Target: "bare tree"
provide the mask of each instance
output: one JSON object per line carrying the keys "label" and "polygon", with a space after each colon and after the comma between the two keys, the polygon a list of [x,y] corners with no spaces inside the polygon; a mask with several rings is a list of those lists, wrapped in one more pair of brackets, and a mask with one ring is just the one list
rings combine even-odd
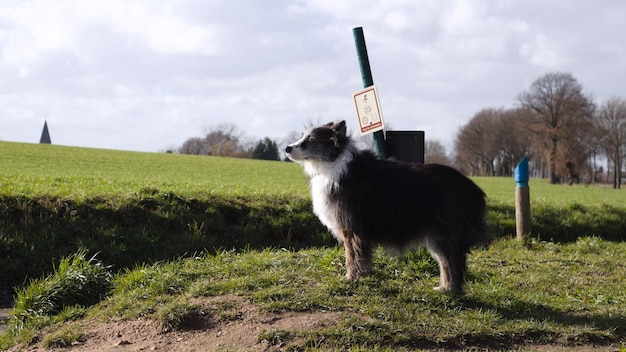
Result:
{"label": "bare tree", "polygon": [[497,118],[494,122],[493,130],[491,130],[493,147],[498,149],[496,164],[496,174],[502,176],[512,176],[515,167],[524,157],[528,157],[532,155],[531,147],[532,143],[527,127],[528,115],[527,111],[523,109],[509,109],[499,111]]}
{"label": "bare tree", "polygon": [[204,138],[194,137],[186,140],[183,144],[177,151],[181,154],[204,155],[208,155],[208,147]]}
{"label": "bare tree", "polygon": [[498,154],[498,147],[493,136],[498,134],[494,129],[499,114],[501,110],[491,108],[487,108],[480,111],[465,125],[459,131],[455,140],[456,162],[457,166],[466,173],[473,175],[495,175],[495,170],[494,164]]}
{"label": "bare tree", "polygon": [[234,124],[221,124],[216,126],[210,127],[204,138],[196,137],[191,138],[184,142],[179,151],[182,154],[210,155],[215,156],[244,157],[250,157],[253,147],[250,142]]}
{"label": "bare tree", "polygon": [[242,135],[234,124],[221,124],[211,128],[205,137],[208,148],[208,154],[215,156],[238,156],[240,150],[241,152],[239,143]]}
{"label": "bare tree", "polygon": [[457,166],[467,173],[475,175],[487,175],[512,176],[515,165],[524,157],[531,155],[531,139],[526,126],[528,118],[527,109],[500,109],[488,108],[480,111],[464,126],[460,130],[457,136],[455,146]]}
{"label": "bare tree", "polygon": [[602,144],[604,137],[598,125],[596,125],[591,136],[588,164],[589,173],[590,177],[589,182],[592,183],[602,182],[601,179],[602,178],[603,166],[599,165],[598,160],[605,152]]}
{"label": "bare tree", "polygon": [[622,165],[624,158],[624,152],[626,148],[626,100],[622,98],[612,97],[605,101],[600,108],[596,118],[598,128],[602,135],[601,144],[606,151],[606,154],[609,160],[612,161],[613,171],[613,188],[617,189],[621,188],[621,175]]}
{"label": "bare tree", "polygon": [[585,162],[587,158],[580,159],[578,146],[584,137],[584,130],[590,126],[594,108],[591,98],[583,93],[582,87],[572,75],[567,73],[549,73],[534,81],[528,90],[521,93],[518,97],[520,104],[531,112],[529,128],[538,138],[544,147],[550,175],[550,182],[554,184],[558,182],[567,162],[572,158],[576,159],[576,163]]}
{"label": "bare tree", "polygon": [[425,163],[433,163],[447,165],[452,165],[452,160],[448,155],[445,147],[440,141],[436,140],[431,141],[427,140],[424,147],[424,159]]}

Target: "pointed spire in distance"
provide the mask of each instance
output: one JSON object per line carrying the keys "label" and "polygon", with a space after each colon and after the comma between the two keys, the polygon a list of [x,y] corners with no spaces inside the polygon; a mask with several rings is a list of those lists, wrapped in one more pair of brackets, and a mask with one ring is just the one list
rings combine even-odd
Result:
{"label": "pointed spire in distance", "polygon": [[47,122],[45,119],[43,129],[40,140],[40,144],[51,144],[51,140],[47,124]]}

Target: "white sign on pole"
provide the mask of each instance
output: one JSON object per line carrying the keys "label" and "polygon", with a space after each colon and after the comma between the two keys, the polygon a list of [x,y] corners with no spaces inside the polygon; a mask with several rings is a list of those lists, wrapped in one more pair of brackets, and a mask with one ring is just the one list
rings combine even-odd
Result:
{"label": "white sign on pole", "polygon": [[366,134],[381,130],[384,128],[384,124],[377,92],[376,87],[373,85],[353,94],[353,97],[360,129],[361,135],[366,135]]}

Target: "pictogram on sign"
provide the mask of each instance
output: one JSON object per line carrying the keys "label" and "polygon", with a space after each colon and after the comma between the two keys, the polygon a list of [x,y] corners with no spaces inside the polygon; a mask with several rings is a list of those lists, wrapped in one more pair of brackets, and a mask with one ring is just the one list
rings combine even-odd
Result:
{"label": "pictogram on sign", "polygon": [[384,129],[384,124],[377,93],[376,86],[371,86],[353,94],[353,98],[360,128],[361,135],[363,135]]}

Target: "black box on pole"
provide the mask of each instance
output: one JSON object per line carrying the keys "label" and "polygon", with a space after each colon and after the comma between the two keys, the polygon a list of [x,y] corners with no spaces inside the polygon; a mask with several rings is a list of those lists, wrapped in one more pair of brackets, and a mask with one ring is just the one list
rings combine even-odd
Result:
{"label": "black box on pole", "polygon": [[386,131],[385,147],[387,156],[404,162],[419,163],[424,163],[425,135],[424,131]]}

